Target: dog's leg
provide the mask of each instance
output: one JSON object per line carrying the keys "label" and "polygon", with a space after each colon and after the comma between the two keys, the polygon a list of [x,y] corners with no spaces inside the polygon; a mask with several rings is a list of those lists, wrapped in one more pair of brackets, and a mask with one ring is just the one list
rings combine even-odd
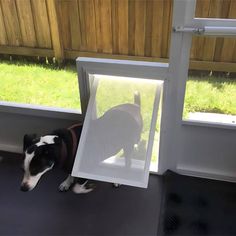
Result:
{"label": "dog's leg", "polygon": [[68,191],[70,187],[74,182],[75,178],[70,175],[68,175],[68,177],[61,183],[59,187],[59,191]]}
{"label": "dog's leg", "polygon": [[91,185],[87,184],[88,182],[88,180],[87,180],[82,184],[76,183],[73,187],[73,192],[77,194],[88,193],[92,191],[94,189]]}
{"label": "dog's leg", "polygon": [[131,161],[134,148],[134,144],[132,147],[128,146],[127,146],[124,148],[123,148],[125,159],[125,167],[128,169],[132,168],[131,167],[131,163],[132,165]]}
{"label": "dog's leg", "polygon": [[121,184],[115,183],[113,183],[113,187],[117,188],[121,186]]}

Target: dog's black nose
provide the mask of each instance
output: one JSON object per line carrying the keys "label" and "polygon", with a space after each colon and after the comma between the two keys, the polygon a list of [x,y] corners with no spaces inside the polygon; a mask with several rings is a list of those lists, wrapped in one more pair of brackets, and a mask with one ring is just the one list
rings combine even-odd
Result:
{"label": "dog's black nose", "polygon": [[29,191],[29,186],[27,184],[23,184],[23,186],[22,184],[20,190],[25,192]]}

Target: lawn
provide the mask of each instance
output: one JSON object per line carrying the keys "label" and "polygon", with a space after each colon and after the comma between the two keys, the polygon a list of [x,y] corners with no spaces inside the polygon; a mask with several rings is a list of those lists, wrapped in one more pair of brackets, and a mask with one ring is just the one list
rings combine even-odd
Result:
{"label": "lawn", "polygon": [[[75,67],[71,66],[65,67],[65,69],[58,69],[48,65],[37,65],[28,63],[10,62],[2,62],[0,64],[0,101],[7,101],[21,103],[41,105],[51,106],[63,108],[80,109],[80,103],[79,98],[77,76]],[[215,77],[190,77],[187,83],[184,112],[184,117],[187,117],[189,112],[198,112],[196,111],[219,113],[236,115],[236,79],[231,79]],[[105,107],[108,100],[112,105],[117,98],[112,99],[104,99],[101,103]],[[119,88],[110,89],[109,86],[102,92],[107,94],[112,93]],[[146,101],[145,107],[148,106],[148,98]],[[142,96],[148,97],[148,94],[143,94]],[[123,100],[128,100],[124,96]]]}
{"label": "lawn", "polygon": [[236,115],[236,79],[210,76],[206,77],[207,76],[200,78],[194,77],[190,77],[187,83],[185,99],[184,113],[184,117],[187,118],[189,112],[203,112],[216,113]]}
{"label": "lawn", "polygon": [[29,104],[50,106],[64,108],[80,109],[80,103],[78,89],[77,75],[75,69],[68,67],[64,69],[57,69],[52,66],[38,65],[26,63],[27,64],[16,62],[17,63],[4,62],[0,62],[0,101],[5,101]]}

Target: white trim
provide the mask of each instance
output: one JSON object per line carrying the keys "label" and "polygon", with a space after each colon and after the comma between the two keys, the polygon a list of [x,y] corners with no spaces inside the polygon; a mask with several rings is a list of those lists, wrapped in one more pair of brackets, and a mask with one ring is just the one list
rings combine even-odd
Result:
{"label": "white trim", "polygon": [[190,21],[189,22],[187,25],[190,26],[190,25],[194,27],[227,27],[235,27],[236,25],[236,19],[229,19],[211,18],[195,18]]}
{"label": "white trim", "polygon": [[226,124],[215,122],[200,121],[199,119],[199,121],[188,119],[187,120],[183,119],[182,121],[182,125],[195,126],[205,127],[209,128],[210,127],[224,129],[236,130],[236,125],[230,124]]}
{"label": "white trim", "polygon": [[[168,169],[175,170],[178,160],[175,156],[174,152],[175,148],[175,144],[178,139],[178,132],[180,132],[180,125],[182,118],[183,105],[185,92],[185,86],[188,75],[189,60],[192,36],[190,34],[178,33],[173,31],[171,35],[170,55],[169,64],[169,72],[167,82],[164,83],[163,103],[162,118],[160,138],[160,146],[159,173],[162,174]],[[195,0],[191,1],[186,0],[182,1],[174,0],[173,18],[173,22],[172,24],[173,28],[180,25],[184,25],[193,19],[195,12],[195,6],[196,2]]]}
{"label": "white trim", "polygon": [[197,34],[195,35],[219,36],[236,36],[236,27],[223,27],[209,26],[205,26],[201,28],[197,27],[188,27],[178,26],[180,27],[175,27],[173,28],[174,32],[179,32]]}
{"label": "white trim", "polygon": [[[80,97],[82,109],[83,116],[85,116],[85,119],[83,131],[81,135],[81,140],[77,152],[75,161],[72,172],[72,176],[96,179],[101,181],[114,182],[140,187],[147,187],[148,181],[152,147],[152,143],[148,144],[147,151],[147,162],[145,163],[145,167],[143,179],[139,182],[135,180],[122,179],[103,176],[99,174],[85,173],[79,169],[81,158],[77,157],[82,157],[84,144],[87,130],[88,129],[89,121],[87,118],[92,114],[92,105],[95,99],[97,84],[98,76],[93,75],[107,75],[112,77],[116,76],[122,78],[126,77],[138,79],[146,79],[160,81],[157,87],[155,99],[155,105],[159,104],[160,99],[160,95],[163,85],[164,80],[169,76],[169,64],[165,63],[159,63],[135,61],[118,60],[108,59],[86,58],[79,58],[75,61],[77,61],[78,76],[80,88]],[[151,124],[152,128],[155,126],[158,106],[152,111],[152,119]],[[154,139],[154,132],[149,132],[149,142],[150,142],[152,135]],[[91,79],[91,76],[95,76],[95,79]],[[90,86],[92,91],[90,95],[90,93]],[[91,80],[94,82],[92,84]],[[148,159],[150,156],[150,160]],[[158,165],[159,167],[159,160]]]}
{"label": "white trim", "polygon": [[82,115],[81,116],[81,111],[73,109],[61,108],[52,107],[37,105],[19,103],[11,102],[0,101],[0,112],[12,113],[26,115],[42,117],[57,118],[73,120],[81,119]]}
{"label": "white trim", "polygon": [[1,143],[0,144],[0,150],[3,151],[15,153],[22,153],[23,151],[23,146],[19,145],[12,145]]}
{"label": "white trim", "polygon": [[[147,148],[147,152],[146,157],[147,155],[147,161],[145,165],[145,174],[144,178],[145,178],[144,182],[148,185],[149,172],[151,163],[151,159],[153,150],[154,139],[155,135],[155,130],[157,122],[159,107],[160,107],[160,103],[161,95],[163,87],[163,82],[159,85],[157,85],[155,97],[153,107],[153,109],[151,123],[149,135]],[[159,155],[157,155],[157,158],[159,158]],[[157,172],[158,174],[158,170],[157,168]],[[159,153],[159,150],[158,151]],[[159,164],[159,161],[158,162]]]}
{"label": "white trim", "polygon": [[83,172],[80,171],[79,174],[80,175],[72,173],[72,176],[85,178],[90,179],[96,180],[103,181],[111,183],[122,183],[122,184],[135,187],[146,188],[149,186],[145,184],[143,182],[129,181],[125,179],[118,178],[114,177],[116,178],[109,177],[109,179],[100,175],[96,175],[90,174]]}
{"label": "white trim", "polygon": [[189,176],[198,177],[216,180],[232,182],[236,182],[236,172],[222,171],[215,169],[205,168],[201,167],[197,167],[185,165],[184,165],[181,164],[177,166],[177,173]]}
{"label": "white trim", "polygon": [[146,62],[140,61],[118,60],[111,59],[89,58],[85,58],[81,57],[76,60],[79,66],[82,67],[84,71],[88,74],[99,74],[113,76],[128,77],[148,79],[163,80],[167,77],[169,64],[167,63]]}

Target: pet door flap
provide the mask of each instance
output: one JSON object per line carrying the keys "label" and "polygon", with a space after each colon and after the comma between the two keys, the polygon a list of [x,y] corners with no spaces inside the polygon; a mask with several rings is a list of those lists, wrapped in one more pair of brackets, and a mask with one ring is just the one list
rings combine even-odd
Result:
{"label": "pet door flap", "polygon": [[88,105],[83,128],[72,173],[73,176],[134,186],[141,187],[147,187],[149,174],[149,169],[152,153],[152,149],[156,125],[158,110],[163,81],[156,80],[140,79],[98,75],[94,75],[91,85],[90,97]]}

